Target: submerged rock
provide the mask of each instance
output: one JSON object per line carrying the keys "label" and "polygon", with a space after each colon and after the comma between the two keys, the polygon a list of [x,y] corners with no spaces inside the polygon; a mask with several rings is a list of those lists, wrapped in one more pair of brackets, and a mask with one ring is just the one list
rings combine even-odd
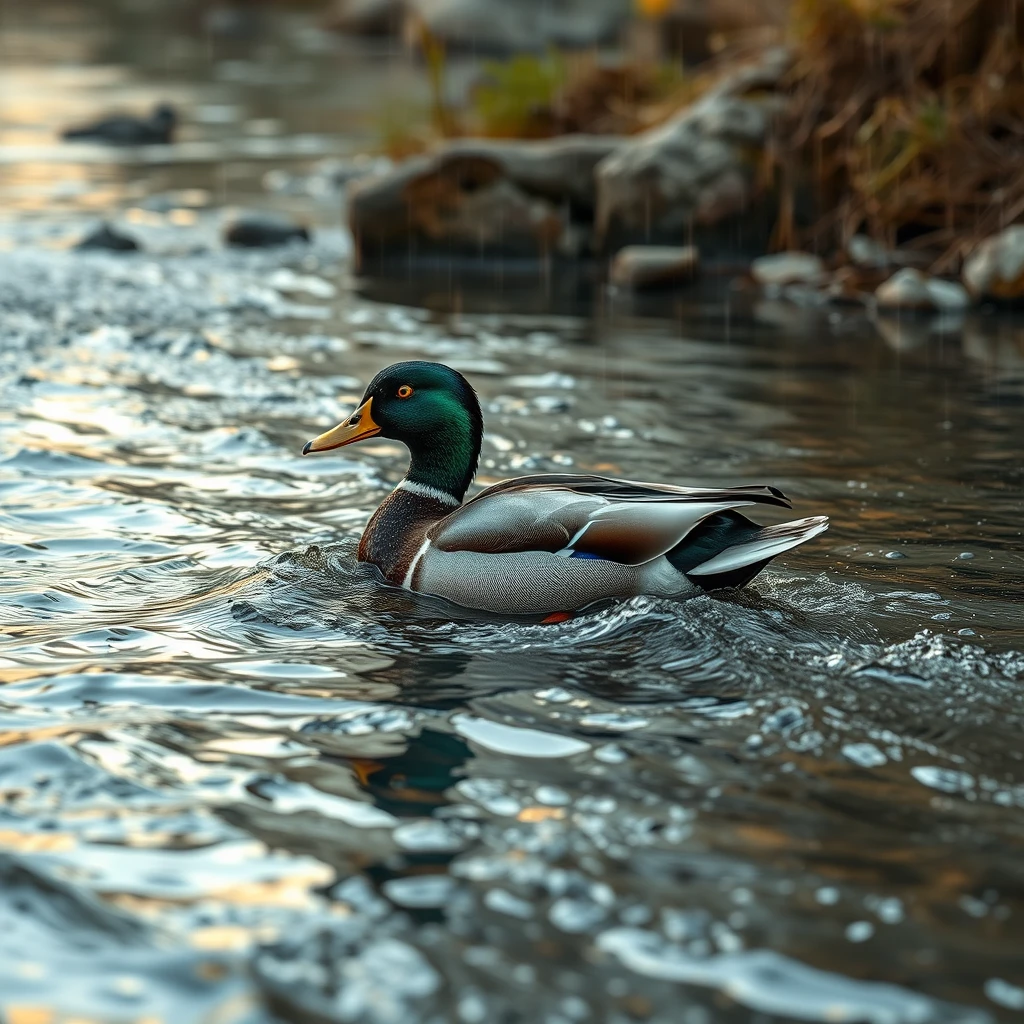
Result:
{"label": "submerged rock", "polygon": [[963,270],[963,281],[974,297],[1016,302],[1024,298],[1024,224],[1012,226],[982,242],[966,261]]}
{"label": "submerged rock", "polygon": [[126,252],[137,251],[142,248],[135,239],[128,235],[120,232],[105,222],[86,235],[74,245],[74,249],[81,251],[99,251]]}
{"label": "submerged rock", "polygon": [[279,246],[295,242],[310,242],[310,233],[307,227],[290,218],[278,215],[258,213],[240,215],[225,227],[223,236],[226,245],[237,247],[254,248]]}
{"label": "submerged rock", "polygon": [[406,161],[385,174],[353,182],[349,190],[349,217],[359,262],[400,254],[434,254],[542,256],[559,253],[573,255],[585,243],[586,229],[574,217],[587,217],[595,204],[594,166],[622,141],[616,137],[579,135],[543,142],[512,142],[475,139],[452,142],[432,154]]}
{"label": "submerged rock", "polygon": [[[787,50],[777,48],[766,51],[756,63],[742,67],[724,78],[703,97],[664,124],[631,138],[597,166],[597,232],[602,238],[625,239],[664,237],[693,227],[699,240],[701,230],[725,222],[739,231],[738,215],[748,211],[754,197],[757,155],[764,145],[772,116],[786,100],[772,90],[791,63]],[[747,246],[760,248],[767,239],[767,231],[753,224],[748,229],[753,237],[746,240]]]}
{"label": "submerged rock", "polygon": [[904,268],[880,285],[874,294],[879,308],[947,312],[962,311],[970,305],[970,296],[964,287],[958,283],[931,277],[916,269]]}
{"label": "submerged rock", "polygon": [[149,118],[141,118],[129,115],[118,115],[99,120],[93,123],[69,128],[62,133],[62,138],[67,141],[82,141],[104,143],[110,145],[134,145],[167,144],[172,142],[178,119],[177,111],[170,104],[163,103],[156,106]]}
{"label": "submerged rock", "polygon": [[811,253],[793,251],[768,255],[755,259],[751,265],[752,276],[761,285],[782,287],[795,284],[818,284],[825,278],[825,267],[821,258]]}
{"label": "submerged rock", "polygon": [[692,246],[677,247],[663,246],[629,246],[622,249],[613,260],[609,275],[611,283],[622,287],[640,290],[662,287],[688,282],[696,276],[698,265],[698,250]]}

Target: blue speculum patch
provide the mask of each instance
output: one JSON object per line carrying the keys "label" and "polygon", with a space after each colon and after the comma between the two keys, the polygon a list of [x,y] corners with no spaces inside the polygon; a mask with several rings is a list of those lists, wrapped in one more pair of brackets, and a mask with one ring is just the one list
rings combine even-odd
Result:
{"label": "blue speculum patch", "polygon": [[604,560],[599,555],[587,552],[581,552],[575,551],[569,556],[575,558],[580,558],[596,560]]}

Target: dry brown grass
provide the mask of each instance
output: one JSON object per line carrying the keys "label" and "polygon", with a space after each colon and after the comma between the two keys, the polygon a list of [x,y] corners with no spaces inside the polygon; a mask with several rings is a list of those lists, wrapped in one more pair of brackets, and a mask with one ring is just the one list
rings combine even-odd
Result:
{"label": "dry brown grass", "polygon": [[[903,243],[935,252],[937,269],[951,269],[977,240],[1024,216],[1024,3],[1014,0],[795,0],[791,33],[796,60],[788,85],[794,99],[789,116],[780,127],[773,155],[781,184],[780,217],[776,240],[779,245],[812,244],[828,249],[861,230],[888,244]],[[797,229],[794,195],[809,185],[816,189],[823,214],[809,229]]]}

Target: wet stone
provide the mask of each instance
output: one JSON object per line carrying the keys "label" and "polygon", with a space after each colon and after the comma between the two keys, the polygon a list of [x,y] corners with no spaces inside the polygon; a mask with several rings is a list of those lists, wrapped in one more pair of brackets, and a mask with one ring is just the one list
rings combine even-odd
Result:
{"label": "wet stone", "polygon": [[689,282],[697,274],[699,259],[697,249],[693,246],[672,247],[668,246],[637,246],[626,246],[617,253],[610,268],[609,279],[612,284],[628,289],[639,290],[662,288]]}
{"label": "wet stone", "polygon": [[878,287],[875,296],[878,306],[885,309],[934,311],[951,313],[965,310],[971,304],[971,297],[960,283],[930,276],[912,268],[903,268]]}
{"label": "wet stone", "polygon": [[963,271],[963,281],[970,293],[977,298],[1011,302],[1019,301],[1024,295],[1024,225],[1017,224],[1007,228],[1002,232],[983,241],[965,261]]}
{"label": "wet stone", "polygon": [[282,246],[294,243],[308,243],[311,237],[309,228],[287,217],[262,213],[241,214],[225,226],[223,236],[226,245],[243,248],[266,248]]}
{"label": "wet stone", "polygon": [[135,252],[142,248],[136,239],[105,223],[94,229],[75,244],[74,248],[79,251]]}
{"label": "wet stone", "polygon": [[786,252],[756,258],[751,265],[751,273],[755,281],[764,286],[774,286],[779,287],[798,284],[818,284],[824,280],[825,270],[824,264],[820,257],[806,252]]}

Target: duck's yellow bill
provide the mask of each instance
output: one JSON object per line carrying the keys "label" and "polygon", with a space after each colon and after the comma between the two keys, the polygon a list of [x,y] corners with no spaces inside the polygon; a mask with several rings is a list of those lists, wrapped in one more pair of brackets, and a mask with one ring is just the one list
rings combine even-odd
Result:
{"label": "duck's yellow bill", "polygon": [[372,418],[371,410],[372,398],[368,398],[350,417],[338,425],[306,443],[302,451],[303,455],[318,452],[324,452],[357,442],[380,433],[381,428]]}

